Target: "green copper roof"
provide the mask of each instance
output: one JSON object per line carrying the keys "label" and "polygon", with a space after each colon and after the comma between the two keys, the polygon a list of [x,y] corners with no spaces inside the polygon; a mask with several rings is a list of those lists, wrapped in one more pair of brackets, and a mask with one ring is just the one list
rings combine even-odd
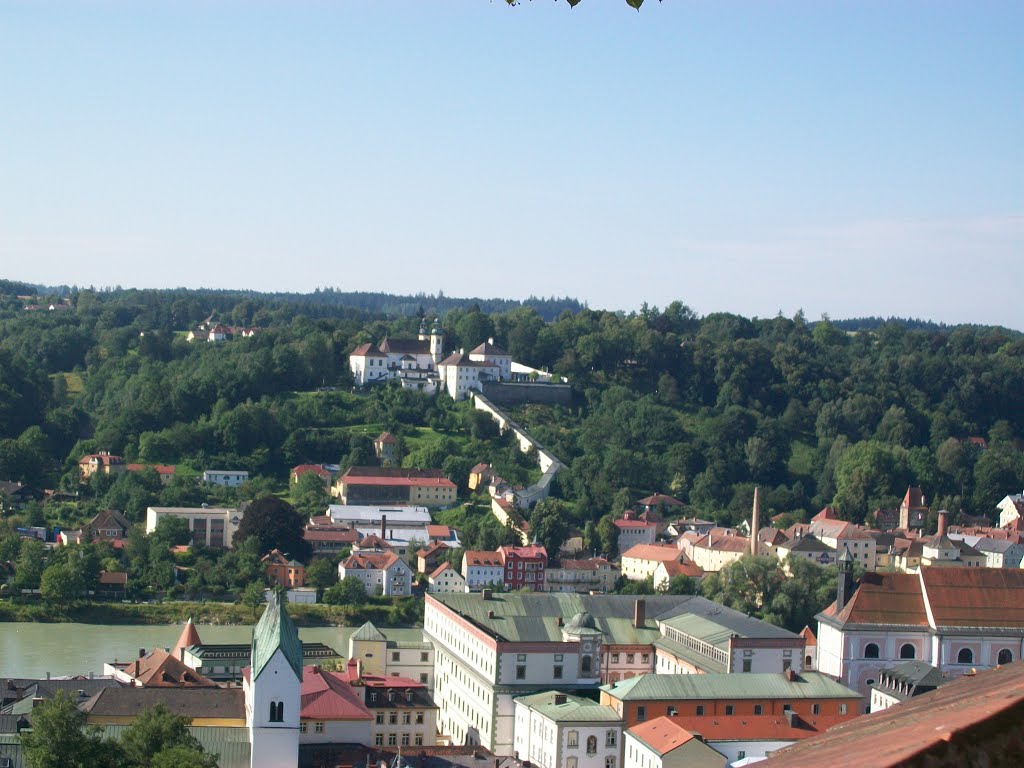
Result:
{"label": "green copper roof", "polygon": [[378,630],[372,622],[367,621],[352,635],[350,639],[360,641],[375,641],[382,642],[386,640],[385,636]]}
{"label": "green copper roof", "polygon": [[555,722],[621,722],[622,720],[611,707],[603,705],[589,699],[553,691],[547,691],[540,693],[516,698],[516,702],[524,705]]}
{"label": "green copper roof", "polygon": [[253,631],[251,666],[251,679],[255,681],[275,653],[280,648],[289,664],[301,680],[303,673],[303,651],[296,626],[287,614],[286,607],[278,593],[274,591],[263,614]]}
{"label": "green copper roof", "polygon": [[832,699],[851,699],[860,698],[859,694],[820,673],[805,672],[797,675],[791,680],[783,673],[699,674],[645,674],[600,687],[618,700],[691,700],[724,698],[735,699],[805,699],[809,698]]}

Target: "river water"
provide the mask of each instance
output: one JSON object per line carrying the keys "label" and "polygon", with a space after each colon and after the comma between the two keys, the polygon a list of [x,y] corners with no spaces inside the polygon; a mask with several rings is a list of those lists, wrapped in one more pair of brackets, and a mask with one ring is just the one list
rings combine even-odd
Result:
{"label": "river water", "polygon": [[[123,626],[65,623],[60,624],[0,622],[0,677],[44,678],[48,675],[101,674],[104,662],[118,660],[123,661],[135,659],[140,649],[169,648],[175,644],[184,625]],[[252,626],[196,625],[203,643],[250,643]],[[348,648],[347,638],[353,628],[299,628],[300,639],[306,642],[321,642],[335,649],[342,656],[346,656]]]}

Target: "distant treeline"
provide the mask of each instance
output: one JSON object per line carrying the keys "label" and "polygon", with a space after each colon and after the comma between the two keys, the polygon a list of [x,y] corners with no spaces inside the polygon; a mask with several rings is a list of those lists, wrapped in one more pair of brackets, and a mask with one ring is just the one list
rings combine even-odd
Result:
{"label": "distant treeline", "polygon": [[64,285],[46,286],[0,280],[0,296],[10,296],[35,294],[52,297],[73,297],[83,290],[102,294],[110,299],[124,298],[136,302],[173,299],[197,300],[212,310],[228,312],[241,301],[251,301],[268,308],[288,306],[310,316],[334,315],[341,310],[394,317],[419,315],[443,317],[453,310],[466,310],[475,307],[488,314],[504,313],[520,307],[533,308],[547,322],[552,322],[565,311],[576,313],[585,308],[585,304],[571,297],[530,297],[524,300],[471,297],[449,297],[440,292],[436,294],[397,295],[380,292],[349,292],[330,287],[316,289],[310,293],[280,292],[264,292],[248,290],[198,289],[177,288],[169,289],[137,289],[117,287],[100,289]]}

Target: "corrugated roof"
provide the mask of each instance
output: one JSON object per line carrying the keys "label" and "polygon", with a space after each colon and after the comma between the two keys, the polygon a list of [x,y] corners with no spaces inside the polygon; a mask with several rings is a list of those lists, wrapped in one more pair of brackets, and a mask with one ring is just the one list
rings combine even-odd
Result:
{"label": "corrugated roof", "polygon": [[793,675],[792,680],[784,673],[706,674],[644,674],[615,683],[601,686],[601,690],[620,700],[683,700],[744,699],[858,699],[861,695],[822,674],[810,672]]}
{"label": "corrugated roof", "polygon": [[134,717],[158,704],[163,704],[174,714],[195,718],[245,719],[244,694],[241,688],[148,688],[128,687],[115,689],[107,688],[97,693],[80,707],[86,714],[101,717]]}
{"label": "corrugated roof", "polygon": [[729,638],[733,635],[744,638],[777,638],[797,640],[799,636],[792,632],[746,615],[740,612],[710,603],[713,608],[701,613],[689,612],[663,620],[666,626],[680,631],[690,636],[723,648],[727,647]]}

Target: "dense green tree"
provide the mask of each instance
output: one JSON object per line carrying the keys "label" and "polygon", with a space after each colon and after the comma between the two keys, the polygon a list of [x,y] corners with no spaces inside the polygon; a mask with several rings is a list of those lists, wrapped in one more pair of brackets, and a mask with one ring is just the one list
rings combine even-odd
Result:
{"label": "dense green tree", "polygon": [[333,605],[356,605],[365,603],[367,598],[366,588],[361,580],[354,576],[347,576],[324,591],[324,602]]}
{"label": "dense green tree", "polygon": [[32,709],[32,731],[22,733],[20,737],[21,748],[28,768],[68,768],[72,767],[115,768],[120,765],[121,754],[117,744],[105,741],[97,733],[86,728],[86,716],[66,692],[60,690],[51,700],[42,702]]}
{"label": "dense green tree", "polygon": [[337,583],[339,579],[338,570],[336,566],[331,560],[321,557],[314,557],[306,567],[306,581],[311,586],[322,592]]}
{"label": "dense green tree", "polygon": [[275,548],[303,562],[308,558],[308,546],[303,537],[305,520],[288,502],[273,496],[267,496],[255,500],[246,508],[238,529],[234,537],[234,542],[242,542],[251,537],[258,541],[262,552],[266,553]]}
{"label": "dense green tree", "polygon": [[546,499],[537,503],[530,512],[529,520],[531,537],[547,550],[549,557],[557,557],[560,547],[564,542],[569,529],[569,521],[571,509],[567,503],[554,499]]}
{"label": "dense green tree", "polygon": [[191,720],[186,717],[174,714],[162,704],[158,704],[143,712],[125,729],[120,738],[122,750],[132,768],[147,768],[178,764],[168,761],[181,759],[176,750],[184,750],[196,761],[191,765],[216,767],[216,758],[204,754],[203,746],[188,730]]}

